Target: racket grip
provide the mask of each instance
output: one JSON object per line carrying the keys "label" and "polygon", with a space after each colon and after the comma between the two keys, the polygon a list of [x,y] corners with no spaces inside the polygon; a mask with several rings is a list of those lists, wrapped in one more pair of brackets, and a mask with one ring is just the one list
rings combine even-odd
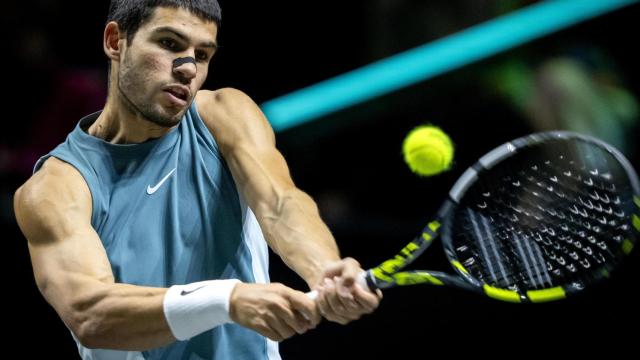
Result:
{"label": "racket grip", "polygon": [[[364,289],[370,290],[370,288],[367,283],[366,279],[367,273],[366,271],[362,271],[357,275],[356,279],[356,283]],[[314,290],[311,291],[306,293],[306,294],[310,299],[314,300],[318,297],[318,292]]]}

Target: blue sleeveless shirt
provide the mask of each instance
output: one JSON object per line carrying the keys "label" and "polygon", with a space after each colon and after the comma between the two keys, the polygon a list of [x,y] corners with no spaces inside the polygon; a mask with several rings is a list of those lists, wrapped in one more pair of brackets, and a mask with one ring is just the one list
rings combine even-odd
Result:
{"label": "blue sleeveless shirt", "polygon": [[[268,282],[268,252],[265,240],[254,215],[238,192],[231,174],[219,151],[215,140],[199,115],[194,101],[179,124],[162,137],[139,144],[112,144],[88,134],[86,130],[99,117],[100,111],[81,119],[65,141],[37,162],[34,171],[38,170],[47,158],[53,156],[74,166],[84,178],[91,192],[93,206],[91,224],[99,235],[111,265],[116,282],[143,286],[164,287],[206,280],[234,278],[247,282]],[[84,348],[75,337],[82,358],[99,360],[180,359],[198,360],[203,359],[279,359],[277,344],[250,330],[235,324],[226,324],[215,328],[186,341],[177,341],[165,347],[140,352]]]}

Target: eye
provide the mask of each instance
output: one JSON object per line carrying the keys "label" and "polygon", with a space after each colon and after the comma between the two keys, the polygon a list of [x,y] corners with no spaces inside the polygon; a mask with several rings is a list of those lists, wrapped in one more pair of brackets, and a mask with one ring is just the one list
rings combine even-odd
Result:
{"label": "eye", "polygon": [[170,50],[175,50],[177,46],[177,43],[172,39],[166,38],[164,38],[160,40],[160,44],[164,47]]}
{"label": "eye", "polygon": [[196,53],[196,57],[198,61],[208,61],[209,57],[209,55],[205,52],[201,51]]}

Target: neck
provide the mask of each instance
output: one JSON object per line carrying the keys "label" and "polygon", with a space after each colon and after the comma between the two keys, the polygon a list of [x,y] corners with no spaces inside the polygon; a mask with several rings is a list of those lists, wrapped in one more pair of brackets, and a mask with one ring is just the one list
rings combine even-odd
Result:
{"label": "neck", "polygon": [[142,143],[152,139],[161,137],[167,133],[172,129],[155,124],[145,118],[139,112],[129,108],[122,103],[123,99],[119,99],[117,95],[111,94],[108,99],[104,109],[96,121],[91,125],[87,131],[91,135],[97,137],[114,144],[131,144]]}

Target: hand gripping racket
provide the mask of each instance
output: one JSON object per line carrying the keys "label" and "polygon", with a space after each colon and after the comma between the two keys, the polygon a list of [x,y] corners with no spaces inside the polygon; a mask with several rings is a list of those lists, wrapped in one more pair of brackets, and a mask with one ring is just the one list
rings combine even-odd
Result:
{"label": "hand gripping racket", "polygon": [[[372,290],[419,284],[455,286],[507,302],[543,302],[561,299],[574,294],[609,276],[611,272],[633,248],[640,231],[640,187],[637,175],[627,159],[615,148],[595,138],[574,133],[557,131],[529,135],[499,146],[482,157],[457,180],[435,218],[425,226],[421,234],[408,244],[394,257],[364,272],[358,282]],[[441,238],[446,255],[455,272],[449,273],[422,270],[402,271],[430,246],[439,234]]]}

